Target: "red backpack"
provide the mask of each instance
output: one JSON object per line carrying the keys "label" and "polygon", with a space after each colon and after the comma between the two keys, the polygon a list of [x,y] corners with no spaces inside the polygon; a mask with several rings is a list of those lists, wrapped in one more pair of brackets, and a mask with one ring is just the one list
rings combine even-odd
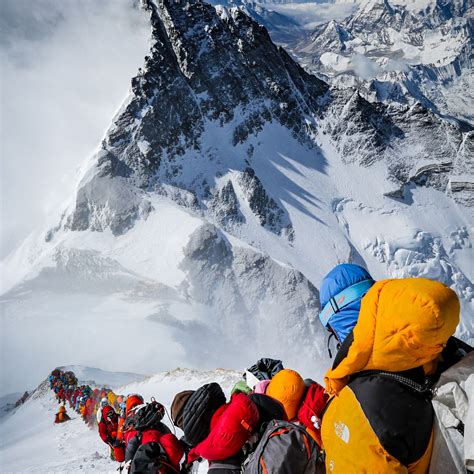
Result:
{"label": "red backpack", "polygon": [[298,411],[297,417],[300,422],[304,424],[315,441],[321,446],[321,437],[320,433],[321,421],[321,416],[329,398],[329,396],[323,387],[317,383],[312,383],[308,388],[304,396]]}

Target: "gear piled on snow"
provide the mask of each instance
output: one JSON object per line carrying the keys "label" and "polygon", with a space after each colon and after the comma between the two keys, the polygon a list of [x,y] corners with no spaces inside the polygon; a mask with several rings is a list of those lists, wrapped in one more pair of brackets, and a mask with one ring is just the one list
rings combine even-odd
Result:
{"label": "gear piled on snow", "polygon": [[[208,383],[198,388],[177,393],[171,407],[171,421],[185,433],[180,441],[163,422],[165,407],[154,399],[147,403],[140,394],[118,396],[108,389],[79,385],[73,373],[54,369],[49,378],[50,386],[62,406],[56,416],[56,424],[68,420],[64,405],[67,401],[91,426],[97,422],[101,439],[111,447],[111,459],[124,463],[129,473],[163,473],[190,472],[194,462],[207,459],[211,474],[259,474],[276,473],[315,474],[326,469],[330,472],[389,472],[438,473],[446,466],[472,466],[473,454],[469,444],[463,445],[463,432],[471,440],[474,427],[468,424],[474,389],[472,348],[452,337],[459,320],[459,300],[455,293],[443,284],[428,279],[416,278],[374,282],[366,270],[357,265],[338,265],[323,281],[321,293],[326,304],[320,321],[336,337],[340,345],[333,366],[325,375],[326,389],[311,379],[304,380],[298,372],[284,367],[280,360],[262,359],[248,369],[234,387],[229,402],[218,383]],[[438,447],[430,467],[433,445]],[[434,399],[432,387],[438,383]],[[450,429],[456,428],[455,438]]]}

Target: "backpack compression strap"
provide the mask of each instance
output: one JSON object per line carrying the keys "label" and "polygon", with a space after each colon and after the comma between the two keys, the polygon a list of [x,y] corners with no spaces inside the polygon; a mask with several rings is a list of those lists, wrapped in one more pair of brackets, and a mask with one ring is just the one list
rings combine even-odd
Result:
{"label": "backpack compression strap", "polygon": [[331,317],[342,309],[355,301],[365,295],[365,294],[375,282],[371,279],[367,279],[353,285],[345,289],[329,300],[319,315],[320,320],[323,326],[327,328],[328,323]]}
{"label": "backpack compression strap", "polygon": [[434,394],[432,381],[429,378],[425,377],[423,384],[418,383],[408,377],[395,373],[379,370],[369,370],[355,374],[356,377],[372,376],[377,375],[386,378],[391,379],[407,387],[417,393],[421,395],[425,396],[429,399],[432,399]]}

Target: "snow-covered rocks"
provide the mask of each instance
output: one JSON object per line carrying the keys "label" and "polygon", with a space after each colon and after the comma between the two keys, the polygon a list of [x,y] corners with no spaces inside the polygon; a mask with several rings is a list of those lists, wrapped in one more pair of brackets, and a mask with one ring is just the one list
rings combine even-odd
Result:
{"label": "snow-covered rocks", "polygon": [[257,217],[260,224],[279,235],[283,233],[293,238],[293,233],[291,223],[285,211],[271,198],[267,194],[264,187],[252,168],[246,168],[239,177],[239,183],[245,197],[250,208]]}
{"label": "snow-covered rocks", "polygon": [[473,27],[473,3],[464,1],[440,2],[433,0],[412,1],[384,0],[361,1],[359,8],[351,15],[341,22],[331,21],[317,27],[308,38],[292,48],[297,57],[311,70],[323,75],[339,86],[357,85],[369,100],[402,103],[411,103],[418,101],[438,113],[449,115],[472,123],[472,105],[474,98],[468,85],[473,79],[472,45]]}
{"label": "snow-covered rocks", "polygon": [[[3,390],[18,391],[18,372],[29,374],[28,386],[51,366],[78,360],[92,366],[98,359],[105,368],[152,373],[179,365],[196,367],[243,366],[261,356],[276,356],[295,368],[318,375],[327,367],[323,329],[318,325],[318,282],[337,263],[353,261],[367,266],[376,278],[431,275],[441,279],[457,290],[463,304],[463,321],[472,318],[471,276],[466,268],[473,250],[462,243],[460,228],[472,235],[469,181],[458,178],[469,174],[472,134],[417,105],[387,105],[369,102],[358,91],[333,88],[303,70],[285,51],[272,43],[266,30],[237,8],[216,11],[212,6],[198,1],[146,1],[151,17],[152,35],[151,48],[143,69],[133,78],[131,91],[80,181],[74,198],[57,225],[27,242],[1,265],[6,284],[2,302],[2,324],[7,352],[19,363],[0,374]],[[474,337],[468,322],[459,331],[468,339]],[[452,234],[462,249],[450,251]],[[22,354],[35,354],[35,369]],[[42,350],[54,339],[55,352]],[[129,352],[120,349],[132,340],[134,345]]]}
{"label": "snow-covered rocks", "polygon": [[[202,318],[201,337],[205,340],[213,340],[212,349],[223,360],[237,360],[239,351],[246,353],[249,361],[261,354],[275,354],[275,341],[279,341],[279,352],[285,355],[286,363],[294,367],[300,366],[298,359],[323,359],[324,349],[314,344],[314,340],[325,337],[316,316],[319,308],[319,292],[300,272],[290,267],[279,264],[269,257],[249,248],[233,246],[214,226],[206,225],[196,230],[184,250],[185,258],[181,265],[187,276],[185,287],[187,297],[208,307],[209,314]],[[252,342],[244,347],[241,342],[250,337]],[[202,331],[209,332],[206,337]],[[320,368],[313,369],[320,373]]]}

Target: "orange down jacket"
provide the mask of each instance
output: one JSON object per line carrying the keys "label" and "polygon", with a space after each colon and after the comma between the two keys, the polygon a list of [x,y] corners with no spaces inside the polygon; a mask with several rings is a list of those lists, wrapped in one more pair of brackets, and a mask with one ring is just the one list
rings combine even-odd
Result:
{"label": "orange down jacket", "polygon": [[448,339],[454,332],[459,321],[459,301],[455,293],[441,283],[421,278],[379,281],[371,288],[363,299],[358,320],[353,332],[353,337],[348,337],[341,348],[332,369],[327,372],[325,379],[327,392],[332,395],[322,420],[322,439],[326,455],[326,469],[328,473],[423,473],[427,472],[431,454],[433,413],[430,398],[410,388],[391,377],[383,376],[380,371],[392,373],[422,384],[426,376],[434,371],[439,356]]}
{"label": "orange down jacket", "polygon": [[288,420],[290,421],[296,418],[298,411],[305,389],[304,381],[298,372],[290,369],[283,369],[276,374],[271,380],[266,389],[266,394],[280,402],[283,406]]}

